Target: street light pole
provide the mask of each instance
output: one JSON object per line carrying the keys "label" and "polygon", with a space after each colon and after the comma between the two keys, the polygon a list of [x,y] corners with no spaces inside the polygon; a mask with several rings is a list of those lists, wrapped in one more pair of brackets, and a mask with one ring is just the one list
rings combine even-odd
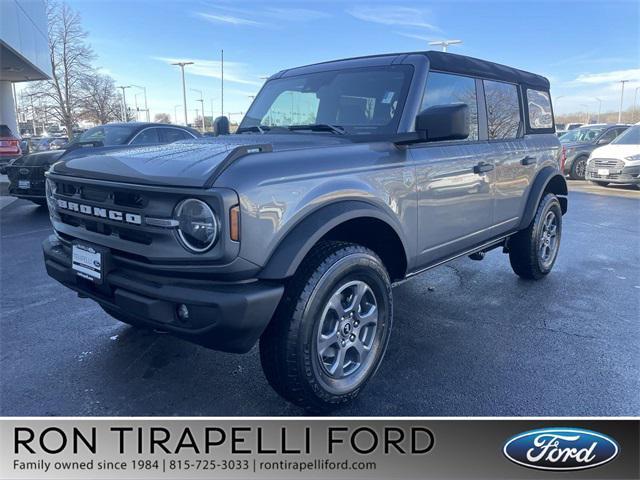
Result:
{"label": "street light pole", "polygon": [[581,106],[585,107],[586,111],[585,123],[588,124],[589,124],[589,105],[585,104],[581,104]]}
{"label": "street light pole", "polygon": [[597,119],[597,123],[601,122],[600,121],[601,108],[602,100],[596,97],[595,99],[599,102],[598,112]]}
{"label": "street light pole", "polygon": [[178,123],[177,110],[178,107],[182,107],[182,105],[174,105],[174,121],[176,124]]}
{"label": "street light pole", "polygon": [[463,44],[462,40],[441,40],[439,41],[434,41],[427,43],[430,45],[437,46],[441,46],[442,48],[442,52],[447,52],[447,47],[451,45]]}
{"label": "street light pole", "polygon": [[132,87],[130,86],[119,86],[118,88],[122,89],[123,101],[123,121],[126,122],[128,121],[126,98],[125,89]]}
{"label": "street light pole", "polygon": [[146,113],[146,121],[150,123],[150,117],[147,100],[147,96],[146,87],[137,85],[130,85],[133,87],[143,90],[144,94],[144,105]]}
{"label": "street light pole", "polygon": [[623,102],[624,92],[624,85],[630,80],[622,80],[620,81],[621,85],[621,92],[620,103],[618,119],[618,123],[621,123],[622,115]]}
{"label": "street light pole", "polygon": [[225,50],[221,49],[221,115],[224,116],[224,51]]}
{"label": "street light pole", "polygon": [[203,93],[201,90],[195,89],[190,89],[191,91],[198,92],[200,95],[200,99],[195,101],[200,102],[202,107],[202,130],[203,134],[206,130],[205,125],[205,120],[204,115],[205,117],[204,110],[204,106]]}
{"label": "street light pole", "polygon": [[640,87],[636,87],[635,90],[634,96],[634,100],[632,114],[632,123],[635,119],[636,107],[638,90],[640,90]]}
{"label": "street light pole", "polygon": [[184,116],[185,126],[188,125],[186,94],[185,78],[184,71],[184,67],[187,65],[191,65],[195,62],[177,62],[171,64],[177,66],[181,67],[182,80],[183,98],[184,112]]}

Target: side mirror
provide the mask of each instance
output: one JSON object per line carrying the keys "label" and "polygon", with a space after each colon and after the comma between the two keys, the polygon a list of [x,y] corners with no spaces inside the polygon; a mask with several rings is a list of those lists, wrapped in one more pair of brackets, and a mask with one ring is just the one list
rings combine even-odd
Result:
{"label": "side mirror", "polygon": [[605,145],[611,142],[609,141],[612,141],[606,138],[602,138],[598,140],[597,140],[596,144],[599,145]]}
{"label": "side mirror", "polygon": [[230,124],[229,119],[225,116],[219,116],[214,120],[213,125],[213,131],[215,136],[224,135],[230,135]]}
{"label": "side mirror", "polygon": [[424,141],[459,140],[469,137],[469,108],[467,104],[455,104],[453,105],[438,105],[430,107],[424,110],[417,115],[415,125],[415,130]]}

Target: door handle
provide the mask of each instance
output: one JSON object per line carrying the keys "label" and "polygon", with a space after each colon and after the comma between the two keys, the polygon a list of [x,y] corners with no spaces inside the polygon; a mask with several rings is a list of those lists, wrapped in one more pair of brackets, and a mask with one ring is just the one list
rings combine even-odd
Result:
{"label": "door handle", "polygon": [[535,164],[536,162],[536,157],[529,156],[525,156],[521,161],[521,164],[525,166]]}
{"label": "door handle", "polygon": [[473,171],[475,174],[479,174],[489,172],[493,170],[495,165],[483,162],[479,162],[476,166],[473,167]]}

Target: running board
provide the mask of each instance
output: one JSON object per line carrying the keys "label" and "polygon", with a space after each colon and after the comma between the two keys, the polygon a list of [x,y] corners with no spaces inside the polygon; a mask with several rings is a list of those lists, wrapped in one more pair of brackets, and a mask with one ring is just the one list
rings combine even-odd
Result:
{"label": "running board", "polygon": [[485,243],[481,245],[454,255],[445,259],[428,266],[417,271],[409,274],[403,279],[392,283],[392,287],[395,287],[413,278],[418,275],[438,266],[442,265],[458,258],[465,256],[470,256],[480,252],[485,252],[498,247],[504,243],[506,239],[513,235],[515,232],[503,236]]}

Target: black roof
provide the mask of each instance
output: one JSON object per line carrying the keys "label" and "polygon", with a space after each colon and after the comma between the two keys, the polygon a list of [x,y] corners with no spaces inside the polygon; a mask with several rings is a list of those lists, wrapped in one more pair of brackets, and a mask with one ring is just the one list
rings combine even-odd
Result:
{"label": "black roof", "polygon": [[411,52],[384,54],[356,57],[312,64],[281,71],[271,77],[274,78],[320,71],[334,64],[348,65],[353,67],[360,66],[389,65],[402,63],[405,57],[412,55],[424,55],[429,59],[431,69],[469,75],[484,78],[522,84],[541,90],[549,90],[550,85],[548,80],[543,76],[492,62],[462,55],[436,51],[419,51]]}
{"label": "black roof", "polygon": [[471,57],[456,54],[434,51],[428,51],[423,53],[429,58],[431,69],[463,74],[527,85],[536,88],[544,90],[549,90],[550,85],[548,79],[542,76],[496,63]]}

